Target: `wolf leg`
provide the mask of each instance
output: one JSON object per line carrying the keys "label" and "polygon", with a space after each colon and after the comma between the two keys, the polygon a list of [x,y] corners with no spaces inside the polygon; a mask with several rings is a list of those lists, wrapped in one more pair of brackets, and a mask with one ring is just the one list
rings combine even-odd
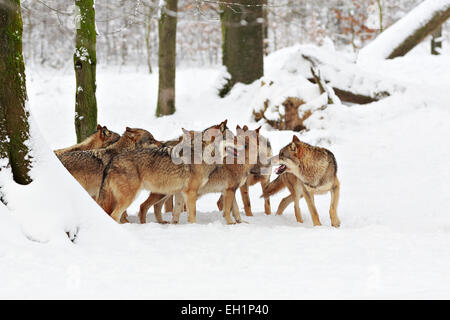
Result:
{"label": "wolf leg", "polygon": [[228,224],[234,224],[236,223],[232,221],[231,216],[231,210],[233,205],[233,201],[235,192],[229,189],[228,189],[224,191],[224,216]]}
{"label": "wolf leg", "polygon": [[219,211],[223,211],[223,196],[222,194],[217,202],[217,206],[219,210]]}
{"label": "wolf leg", "polygon": [[[271,213],[271,209],[270,198],[266,198],[264,204],[265,214],[270,215]],[[270,176],[267,176],[267,178],[265,178],[260,182],[263,194],[266,187],[270,182]]]}
{"label": "wolf leg", "polygon": [[304,195],[306,201],[313,221],[313,225],[316,226],[321,226],[321,224],[317,210],[315,206],[314,200],[314,196],[313,194],[308,192],[302,183],[303,196]]}
{"label": "wolf leg", "polygon": [[158,223],[162,224],[166,224],[170,222],[165,221],[162,216],[162,210],[164,203],[164,201],[162,201],[157,203],[154,206],[154,214],[156,219]]}
{"label": "wolf leg", "polygon": [[172,212],[173,212],[174,208],[173,204],[174,200],[174,196],[173,195],[171,196],[165,201],[164,205],[165,213]]}
{"label": "wolf leg", "polygon": [[282,215],[287,206],[294,201],[294,197],[292,195],[286,196],[288,197],[283,198],[279,205],[277,210],[276,215]]}
{"label": "wolf leg", "polygon": [[146,216],[149,209],[152,206],[163,198],[165,197],[165,195],[154,193],[150,193],[149,197],[140,205],[139,218],[141,224],[145,224],[146,222]]}
{"label": "wolf leg", "polygon": [[179,222],[179,218],[182,211],[183,211],[185,202],[181,193],[176,193],[174,196],[174,210],[172,216],[172,222],[173,224],[177,224]]}
{"label": "wolf leg", "polygon": [[294,202],[294,209],[297,222],[302,223],[303,223],[303,221],[300,209],[299,201],[301,193],[297,185],[294,185],[290,183],[287,183],[287,186],[291,194],[292,198]]}
{"label": "wolf leg", "polygon": [[237,223],[242,223],[242,219],[241,218],[239,209],[235,196],[234,196],[233,200],[232,209],[232,213],[234,218]]}
{"label": "wolf leg", "polygon": [[195,190],[189,190],[183,194],[185,194],[185,196],[188,214],[188,222],[191,223],[196,223],[196,209],[197,191]]}
{"label": "wolf leg", "polygon": [[246,216],[253,216],[251,208],[251,204],[249,196],[249,187],[246,181],[240,188],[240,191],[242,199],[244,206],[244,210],[246,214]]}
{"label": "wolf leg", "polygon": [[331,223],[333,227],[339,227],[341,222],[340,221],[337,214],[337,208],[339,199],[340,189],[340,183],[338,179],[336,178],[335,184],[333,186],[330,192],[331,192],[331,197],[330,212],[329,210],[330,215]]}
{"label": "wolf leg", "polygon": [[130,223],[128,219],[128,215],[126,211],[122,214],[122,215],[120,223],[124,224],[125,223]]}

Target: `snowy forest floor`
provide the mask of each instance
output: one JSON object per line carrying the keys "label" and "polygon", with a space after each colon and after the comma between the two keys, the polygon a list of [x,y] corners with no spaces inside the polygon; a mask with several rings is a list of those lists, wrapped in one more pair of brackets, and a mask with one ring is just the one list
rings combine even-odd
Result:
{"label": "snowy forest floor", "polygon": [[[249,299],[345,298],[450,298],[450,170],[448,164],[450,157],[449,139],[450,135],[450,69],[449,56],[413,56],[371,64],[369,71],[390,77],[407,86],[407,91],[369,105],[353,106],[332,105],[311,120],[311,130],[299,136],[304,141],[325,146],[335,153],[342,187],[338,212],[342,223],[341,229],[331,228],[328,213],[330,195],[316,196],[316,203],[323,226],[314,228],[305,201],[300,202],[305,224],[296,223],[292,204],[282,216],[264,215],[259,185],[250,189],[254,217],[244,217],[248,224],[227,226],[215,205],[219,195],[206,195],[198,201],[198,224],[189,226],[183,213],[180,225],[158,225],[151,211],[148,216],[150,223],[143,225],[135,223],[119,226],[126,235],[121,246],[98,244],[95,238],[76,244],[0,241],[0,298],[168,298]],[[179,136],[181,128],[200,129],[228,118],[232,130],[236,124],[256,126],[250,119],[252,109],[259,106],[251,105],[254,86],[240,86],[226,99],[218,99],[216,89],[220,68],[180,68],[177,73],[177,114],[156,120],[157,73],[149,76],[143,69],[99,67],[98,74],[99,123],[119,133],[127,126],[145,128],[162,140]],[[27,72],[30,106],[44,137],[53,149],[73,144],[75,140],[73,122],[75,82],[72,70],[48,70],[29,68]],[[292,140],[292,132],[279,132],[263,127],[263,132],[271,141],[275,153]],[[140,202],[148,195],[144,191],[127,212],[136,216]],[[284,191],[271,199],[273,213],[287,192]],[[275,72],[270,56],[266,62],[267,74]],[[238,202],[242,210],[242,203],[238,194]]]}

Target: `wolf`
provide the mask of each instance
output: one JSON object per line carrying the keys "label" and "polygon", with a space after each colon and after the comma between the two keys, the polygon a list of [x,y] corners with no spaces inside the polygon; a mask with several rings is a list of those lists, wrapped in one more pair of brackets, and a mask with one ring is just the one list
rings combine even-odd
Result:
{"label": "wolf", "polygon": [[[222,212],[227,224],[241,223],[242,221],[235,197],[236,191],[246,183],[251,170],[255,165],[250,161],[252,152],[257,151],[259,146],[258,142],[260,141],[259,129],[250,131],[246,125],[243,129],[238,125],[236,129],[235,145],[241,136],[243,139],[243,148],[242,152],[244,157],[242,163],[237,161],[239,149],[238,145],[232,149],[232,155],[233,163],[227,163],[219,165],[216,168],[210,175],[207,182],[199,191],[199,195],[211,193],[222,193],[222,205],[220,209]],[[177,223],[179,219],[179,210],[175,210],[173,217],[173,223]],[[231,212],[232,212],[235,222],[231,218]],[[254,144],[255,148],[251,148],[251,144]]]}
{"label": "wolf", "polygon": [[[188,222],[196,223],[196,203],[199,189],[208,181],[208,177],[215,168],[217,164],[207,162],[202,158],[200,163],[176,163],[172,160],[173,146],[155,148],[138,149],[120,154],[113,159],[109,167],[105,172],[105,178],[102,184],[99,199],[99,204],[115,221],[120,222],[123,213],[133,201],[140,190],[145,189],[161,195],[169,195],[181,192],[186,201],[188,213]],[[202,139],[202,150],[215,148],[215,135],[210,132],[217,132],[223,136],[227,130],[226,121],[206,129],[199,133],[203,136],[212,135],[207,139]],[[190,148],[192,139],[199,132],[184,130],[183,143]],[[224,156],[223,145],[221,144],[220,157]]]}
{"label": "wolf", "polygon": [[280,215],[290,202],[294,201],[296,220],[303,223],[299,205],[299,199],[303,196],[307,203],[313,222],[314,226],[320,226],[321,224],[314,201],[314,194],[323,194],[329,192],[331,193],[331,202],[329,212],[332,226],[339,227],[341,223],[337,214],[337,208],[339,199],[340,183],[337,177],[337,163],[335,157],[332,152],[326,149],[310,145],[301,141],[294,135],[291,143],[280,150],[277,161],[274,159],[273,164],[279,164],[276,173],[280,176],[268,185],[264,191],[263,197],[267,198],[271,195],[276,193],[286,186],[292,195],[283,199],[276,213]]}
{"label": "wolf", "polygon": [[[238,206],[235,197],[235,191],[246,183],[251,170],[254,166],[250,160],[250,152],[254,150],[258,150],[260,140],[259,129],[255,130],[249,130],[247,126],[243,128],[237,125],[236,130],[237,134],[233,141],[235,145],[230,148],[232,163],[218,164],[208,177],[208,181],[198,190],[198,197],[210,193],[222,193],[221,199],[223,214],[227,224],[242,223],[243,221],[241,218]],[[164,196],[153,194],[140,206],[139,216],[141,223],[145,223],[145,217],[150,206],[154,204],[155,217],[161,216],[161,209],[162,205],[160,201],[164,201]],[[180,194],[175,194],[175,208],[173,215],[172,223],[178,223],[180,214],[183,210],[184,202]],[[239,137],[242,137],[243,145],[243,160],[241,164],[238,160],[239,145],[237,144]],[[251,143],[255,144],[255,148],[250,147]],[[234,222],[231,218],[232,211]]]}
{"label": "wolf", "polygon": [[64,153],[72,151],[82,151],[96,149],[105,148],[114,143],[120,138],[120,135],[114,132],[109,130],[106,126],[97,125],[97,131],[91,135],[81,142],[75,145],[66,148],[54,150],[54,152],[58,157]]}
{"label": "wolf", "polygon": [[151,148],[161,144],[156,140],[151,133],[143,129],[133,128],[127,127],[123,135],[117,141],[106,148],[82,151],[69,151],[59,155],[58,158],[66,168],[72,175],[95,200],[99,197],[98,196],[104,172],[111,160],[120,153],[137,148],[142,148],[146,147]]}
{"label": "wolf", "polygon": [[[261,160],[262,152],[267,160],[272,157],[272,150],[270,141],[259,133],[261,126],[255,130],[258,138],[258,154],[257,163],[250,169],[250,173],[245,183],[239,188],[244,207],[245,216],[253,216],[249,194],[249,187],[259,183],[263,192],[270,181],[270,164],[269,164]],[[267,215],[271,215],[271,209],[270,198],[266,198],[264,201],[264,210]],[[223,197],[221,196],[216,204],[221,212],[223,208]],[[241,129],[245,132],[249,130],[247,124]],[[259,148],[264,147],[264,150]]]}

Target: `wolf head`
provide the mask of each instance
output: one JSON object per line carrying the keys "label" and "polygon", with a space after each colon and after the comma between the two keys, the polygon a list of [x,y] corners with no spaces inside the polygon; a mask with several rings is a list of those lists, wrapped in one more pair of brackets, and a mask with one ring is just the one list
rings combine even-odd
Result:
{"label": "wolf head", "polygon": [[201,131],[187,130],[182,127],[183,135],[179,144],[177,145],[176,152],[178,155],[179,150],[184,150],[179,154],[186,158],[182,161],[186,164],[189,160],[191,163],[198,164],[204,162],[208,164],[216,163],[221,163],[225,155],[225,148],[228,142],[230,133],[234,138],[234,135],[228,129],[226,125],[227,123],[227,119],[219,124],[211,126]]}
{"label": "wolf head", "polygon": [[279,175],[285,172],[293,172],[295,167],[296,169],[300,164],[300,160],[302,157],[303,151],[303,147],[302,142],[294,134],[292,142],[280,150],[277,161],[275,161],[275,164],[280,164],[280,165],[275,172]]}
{"label": "wolf head", "polygon": [[132,128],[126,127],[126,130],[123,135],[124,139],[127,139],[134,144],[138,148],[146,148],[159,147],[163,144],[162,143],[155,139],[151,133],[146,130],[138,128]]}
{"label": "wolf head", "polygon": [[96,138],[99,142],[99,148],[103,148],[108,146],[117,141],[120,137],[120,135],[114,132],[109,130],[106,126],[97,125],[97,129],[95,133],[94,132],[95,140]]}

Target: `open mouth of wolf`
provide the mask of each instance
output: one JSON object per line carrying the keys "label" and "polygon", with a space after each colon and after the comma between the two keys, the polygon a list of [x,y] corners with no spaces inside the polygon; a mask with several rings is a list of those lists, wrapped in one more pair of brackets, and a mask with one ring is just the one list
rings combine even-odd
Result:
{"label": "open mouth of wolf", "polygon": [[286,171],[287,170],[287,166],[283,164],[279,166],[275,171],[275,173],[279,175]]}

